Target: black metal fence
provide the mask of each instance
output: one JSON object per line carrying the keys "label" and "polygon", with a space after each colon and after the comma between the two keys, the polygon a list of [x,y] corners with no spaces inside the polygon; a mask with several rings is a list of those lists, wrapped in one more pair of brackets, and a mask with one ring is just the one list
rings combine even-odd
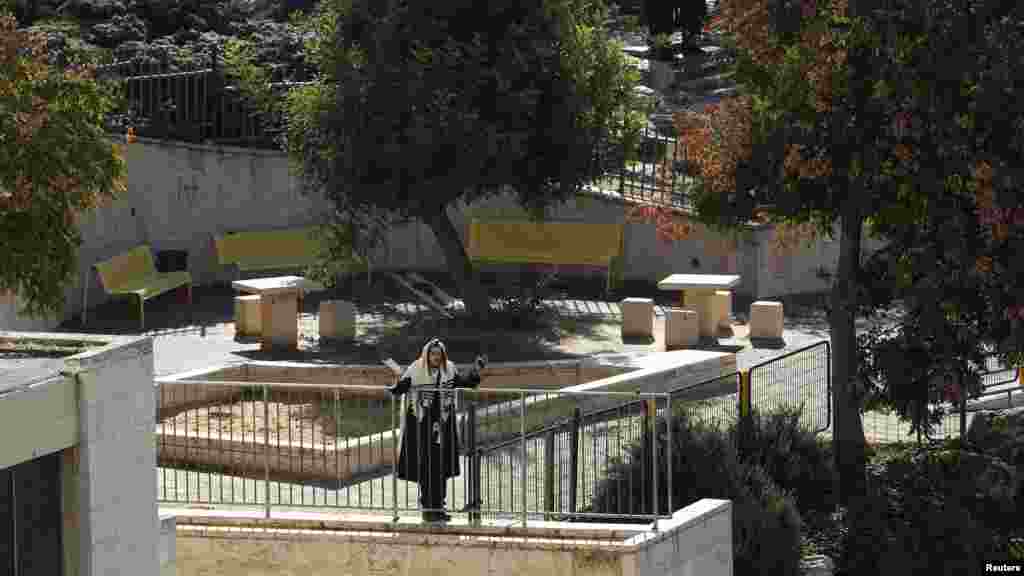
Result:
{"label": "black metal fence", "polygon": [[742,396],[740,392],[743,372],[737,372],[695,384],[683,386],[670,391],[674,408],[685,417],[688,421],[723,430],[735,422],[742,414]]}
{"label": "black metal fence", "polygon": [[[473,433],[467,434],[466,450],[471,460],[471,478],[479,478],[482,484],[470,487],[469,502],[492,502],[492,507],[500,511],[515,494],[525,493],[524,499],[542,506],[545,519],[554,520],[593,517],[654,517],[659,509],[656,472],[659,466],[654,448],[654,435],[644,433],[653,429],[656,417],[668,411],[670,403],[666,398],[653,398],[623,402],[618,405],[586,413],[576,405],[570,416],[519,437],[481,446]],[[509,465],[522,451],[545,463],[541,473],[517,483]],[[618,493],[616,509],[592,513],[592,505],[602,482],[609,478],[613,480],[603,488]],[[643,463],[638,477],[611,473],[615,467],[629,466],[637,456]],[[470,410],[466,429],[474,429],[476,410]],[[494,512],[485,505],[476,514]],[[502,485],[507,491],[507,497],[501,498]],[[665,502],[669,509],[673,503]]]}
{"label": "black metal fence", "polygon": [[[965,435],[977,413],[983,410],[996,410],[1013,407],[1015,393],[1020,394],[1021,386],[1006,386],[1023,381],[1019,369],[1003,367],[995,356],[986,358],[986,364],[980,371],[981,389],[978,393],[961,397],[958,387],[956,391],[948,390],[943,392],[952,392],[956,399],[946,397],[942,402],[931,403],[921,409],[927,409],[929,413],[939,412],[938,421],[932,423],[930,431],[917,431],[916,440],[919,444],[923,439],[936,440],[959,438]],[[892,409],[878,409],[864,412],[862,419],[866,438],[869,443],[884,443],[905,442],[915,437],[911,422],[902,418]]]}
{"label": "black metal fence", "polygon": [[[193,67],[182,70],[172,69],[168,64],[137,59],[100,66],[97,70],[98,77],[117,83],[122,89],[124,106],[110,120],[108,127],[111,131],[124,134],[130,126],[136,136],[187,142],[271,149],[279,148],[282,123],[280,115],[263,113],[250,104],[218,67]],[[684,173],[682,142],[673,135],[671,129],[658,129],[649,124],[640,131],[639,153],[627,161],[625,144],[609,144],[596,151],[591,168],[592,187],[605,193],[632,200],[686,207],[689,180]],[[272,71],[271,84],[275,92],[281,93],[308,82],[286,82],[283,66]]]}
{"label": "black metal fence", "polygon": [[750,405],[762,412],[770,412],[786,406],[804,406],[801,417],[817,434],[828,430],[831,424],[831,358],[829,341],[823,341],[782,355],[753,366],[749,370],[749,383]]}
{"label": "black metal fence", "polygon": [[[658,502],[657,489],[658,461],[652,449],[655,444],[644,430],[652,430],[657,418],[670,420],[679,414],[690,421],[724,430],[736,420],[740,412],[740,371],[672,390],[668,399],[634,400],[588,412],[583,411],[577,406],[556,421],[525,431],[525,442],[528,453],[541,455],[546,464],[541,475],[531,478],[532,484],[526,485],[530,502],[542,503],[548,519],[561,519],[588,514],[600,489],[605,490],[603,513],[633,517],[654,514],[662,503],[671,510],[672,502]],[[482,478],[483,486],[470,487],[469,502],[491,501],[500,509],[517,489],[515,477],[501,483],[497,477],[511,469],[507,461],[517,454],[524,437],[516,437],[496,442],[485,442],[474,431],[480,428],[475,418],[479,410],[469,409],[464,436],[467,454],[471,455],[470,478]],[[638,474],[613,474],[613,469],[629,466],[634,458],[642,459]],[[504,498],[494,487],[507,485],[508,496]],[[668,444],[670,454],[672,443],[670,437]],[[611,502],[615,509],[606,509]]]}
{"label": "black metal fence", "polygon": [[592,186],[606,193],[610,192],[625,199],[684,208],[689,207],[689,190],[693,180],[686,175],[685,148],[683,140],[676,135],[674,128],[658,128],[649,124],[641,129],[639,135],[640,144],[635,158],[627,158],[625,144],[606,145],[595,153],[592,175]]}
{"label": "black metal fence", "polygon": [[[261,112],[245,99],[239,89],[231,84],[220,68],[195,68],[177,71],[168,71],[169,65],[143,60],[132,60],[105,65],[97,69],[97,76],[117,84],[123,96],[123,107],[114,114],[107,127],[112,131],[123,133],[131,127],[135,136],[188,142],[263,148],[274,148],[278,146],[276,137],[281,131],[281,117]],[[297,83],[276,83],[272,85],[278,92]]]}

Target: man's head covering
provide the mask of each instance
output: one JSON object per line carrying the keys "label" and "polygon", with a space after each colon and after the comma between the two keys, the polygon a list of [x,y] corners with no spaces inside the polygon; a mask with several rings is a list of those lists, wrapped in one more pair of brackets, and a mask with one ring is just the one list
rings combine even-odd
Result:
{"label": "man's head covering", "polygon": [[446,382],[454,377],[456,367],[448,358],[446,348],[442,341],[437,338],[433,338],[426,343],[422,349],[421,355],[409,367],[403,377],[411,376],[413,385],[430,385],[436,383],[436,375],[430,374],[428,359],[430,350],[435,347],[441,350],[442,360],[440,368],[442,372],[441,378],[441,382]]}

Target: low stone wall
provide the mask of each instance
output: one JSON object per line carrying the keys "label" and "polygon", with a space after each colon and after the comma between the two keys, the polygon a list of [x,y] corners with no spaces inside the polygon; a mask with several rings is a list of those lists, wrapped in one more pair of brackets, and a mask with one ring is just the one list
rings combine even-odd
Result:
{"label": "low stone wall", "polygon": [[681,574],[708,576],[732,576],[733,570],[731,501],[703,499],[674,513],[672,519],[659,521],[656,533],[643,525],[586,524],[545,522],[511,526],[454,524],[429,527],[410,521],[395,523],[339,521],[304,513],[301,519],[282,516],[264,521],[256,517],[178,516],[176,566],[178,576],[210,573],[225,576],[264,574],[283,574],[368,576],[378,574],[409,576],[444,574],[450,576],[563,574],[577,576],[665,576]]}
{"label": "low stone wall", "polygon": [[[381,398],[385,387],[395,383],[394,373],[385,366],[365,365],[323,365],[277,362],[256,362],[241,364],[220,366],[184,373],[162,381],[157,387],[160,419],[170,418],[184,411],[229,401],[239,397],[241,386],[174,382],[185,380],[204,380],[250,382],[256,385],[266,382],[274,384],[269,391],[270,400],[295,404],[320,401],[327,389],[308,385],[343,384],[380,387],[382,392],[347,389],[342,392],[348,397]],[[523,388],[558,389],[606,378],[623,373],[625,368],[601,365],[583,360],[491,364],[480,372],[486,388]],[[460,370],[469,370],[469,365],[460,365]],[[293,387],[282,384],[301,384]]]}
{"label": "low stone wall", "polygon": [[158,465],[164,467],[176,467],[184,464],[191,468],[207,469],[236,476],[262,479],[268,473],[272,481],[291,482],[307,482],[331,480],[346,482],[362,475],[390,468],[394,462],[394,442],[398,436],[397,431],[393,439],[389,432],[353,439],[347,439],[323,446],[271,440],[269,455],[265,452],[265,444],[260,437],[257,442],[232,439],[221,436],[208,436],[204,433],[163,432],[158,434]]}
{"label": "low stone wall", "polygon": [[[165,467],[195,467],[243,477],[263,478],[268,474],[273,481],[298,482],[333,480],[344,482],[391,467],[394,462],[394,444],[398,436],[387,431],[360,438],[346,438],[326,445],[283,440],[275,434],[271,436],[269,459],[265,451],[266,443],[259,433],[242,438],[176,427],[159,426],[157,430],[158,465]],[[268,391],[269,401],[291,404],[316,403],[331,394],[331,389],[315,385],[345,383],[379,387],[381,391],[345,389],[346,397],[385,398],[384,387],[394,382],[394,374],[385,366],[329,366],[293,363],[257,362],[222,366],[182,374],[159,382],[158,389],[161,420],[172,418],[184,411],[247,399],[261,399],[262,395],[251,398],[244,397],[240,386],[194,383],[188,381],[231,381],[273,384]],[[557,389],[620,374],[629,369],[580,360],[492,364],[481,373],[488,388],[523,388]]]}
{"label": "low stone wall", "polygon": [[[326,480],[346,482],[368,474],[379,473],[394,465],[397,431],[326,443],[286,441],[275,432],[267,443],[259,431],[242,438],[179,427],[160,426],[157,430],[158,466],[199,468],[237,476],[295,482]],[[664,392],[736,372],[735,354],[693,351],[666,352],[656,365],[640,368],[584,361],[540,362],[489,366],[483,373],[487,388],[522,387],[581,392]],[[323,366],[282,363],[252,363],[190,373],[161,381],[161,418],[169,418],[182,411],[217,402],[241,399],[238,387],[186,382],[191,379],[272,383],[268,395],[271,401],[298,403],[320,401],[330,389],[310,385],[335,383],[351,377],[382,387],[382,392],[345,390],[349,393],[383,397],[385,383],[393,382],[393,373],[385,367],[365,366]],[[527,399],[527,430],[570,417],[577,406],[585,413],[625,403],[628,397],[565,395],[561,397],[536,396]],[[495,443],[520,434],[519,399],[512,399],[478,412],[477,440],[480,445]],[[562,387],[562,382],[597,376],[596,380]],[[532,385],[521,382],[527,376]]]}

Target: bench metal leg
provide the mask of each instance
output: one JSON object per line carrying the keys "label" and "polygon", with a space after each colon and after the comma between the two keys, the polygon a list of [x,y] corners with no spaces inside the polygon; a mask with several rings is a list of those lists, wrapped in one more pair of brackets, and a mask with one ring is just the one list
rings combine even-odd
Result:
{"label": "bench metal leg", "polygon": [[193,299],[192,284],[190,283],[186,285],[187,289],[187,299],[188,317],[188,321],[189,325],[193,324],[194,320]]}
{"label": "bench metal leg", "polygon": [[144,300],[141,294],[138,298],[139,304],[140,331],[144,332],[145,328],[144,327]]}
{"label": "bench metal leg", "polygon": [[90,276],[87,272],[85,279],[83,283],[83,302],[81,314],[81,320],[83,328],[86,326],[87,316],[87,300],[89,284]]}

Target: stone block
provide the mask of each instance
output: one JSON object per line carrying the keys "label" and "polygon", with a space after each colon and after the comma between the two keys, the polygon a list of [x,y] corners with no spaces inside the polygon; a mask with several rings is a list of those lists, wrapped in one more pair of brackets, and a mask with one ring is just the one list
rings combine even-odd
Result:
{"label": "stone block", "polygon": [[758,301],[751,304],[749,324],[750,332],[748,336],[752,339],[781,339],[783,332],[783,306],[781,302]]}
{"label": "stone block", "polygon": [[342,339],[346,340],[355,339],[355,310],[353,302],[337,300],[330,300],[319,303],[319,336],[321,340],[337,340]]}
{"label": "stone block", "polygon": [[621,301],[620,307],[622,318],[621,334],[623,338],[653,338],[654,311],[652,298],[627,298]]}
{"label": "stone block", "polygon": [[665,324],[665,345],[668,350],[696,345],[699,340],[699,322],[698,313],[691,309],[673,308],[667,310]]}
{"label": "stone block", "polygon": [[261,297],[258,295],[235,296],[234,301],[235,329],[237,336],[250,337],[256,337],[260,336],[262,332],[261,313],[260,307]]}
{"label": "stone block", "polygon": [[731,328],[732,306],[732,293],[727,290],[719,290],[714,293],[712,304],[712,309],[717,322],[717,327],[721,330]]}
{"label": "stone block", "polygon": [[260,306],[260,312],[262,328],[262,336],[261,345],[263,350],[272,349],[279,349],[292,351],[297,349],[298,333],[298,292],[286,292],[284,293],[273,293],[261,295]]}

